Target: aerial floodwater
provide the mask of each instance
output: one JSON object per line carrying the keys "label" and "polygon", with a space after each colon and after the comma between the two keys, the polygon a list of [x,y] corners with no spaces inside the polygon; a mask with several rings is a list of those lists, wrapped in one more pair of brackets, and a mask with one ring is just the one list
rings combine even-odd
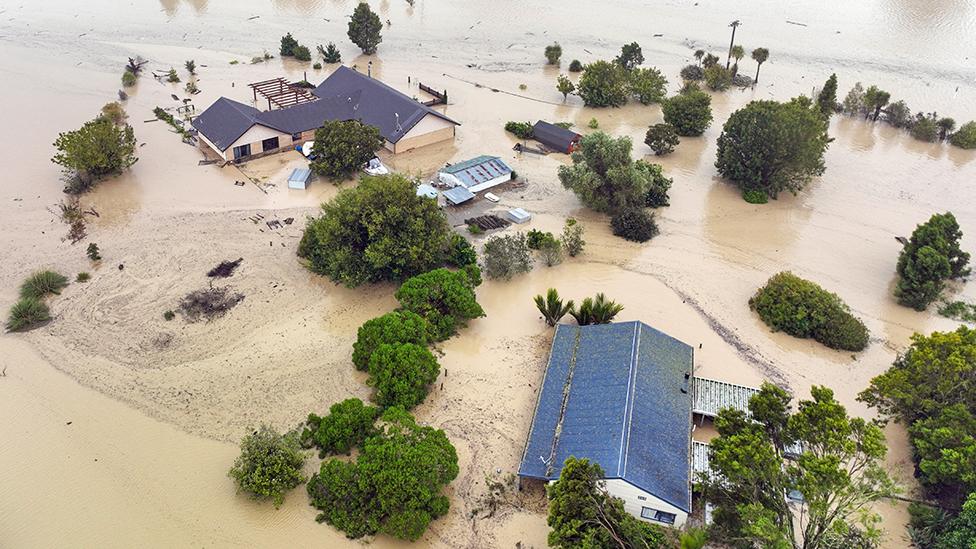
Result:
{"label": "aerial floodwater", "polygon": [[[752,101],[816,97],[830,74],[836,74],[838,104],[857,83],[881,88],[915,112],[954,118],[956,129],[976,117],[976,3],[969,0],[618,0],[551,2],[500,0],[368,0],[383,26],[377,53],[367,56],[346,35],[357,0],[57,0],[21,2],[0,1],[0,117],[8,131],[0,139],[0,252],[0,309],[17,304],[22,280],[47,268],[67,275],[71,283],[46,299],[51,320],[0,336],[0,547],[356,547],[540,547],[547,547],[547,502],[543,491],[492,488],[519,471],[554,335],[532,302],[551,287],[577,302],[600,291],[624,307],[617,320],[640,320],[694,348],[694,375],[754,388],[769,380],[806,400],[812,385],[827,385],[852,416],[874,418],[878,413],[856,397],[910,345],[912,334],[955,330],[960,321],[899,305],[893,296],[900,241],[934,214],[952,211],[963,232],[962,250],[976,251],[976,150],[917,139],[902,127],[839,112],[830,117],[824,171],[800,190],[754,205],[716,169],[717,142],[728,117]],[[228,476],[243,438],[265,423],[284,433],[350,396],[369,401],[375,390],[350,361],[360,325],[399,307],[396,282],[382,281],[350,288],[311,271],[297,255],[308,218],[320,215],[320,205],[358,184],[315,178],[306,190],[288,189],[288,174],[310,164],[295,148],[234,164],[216,160],[200,139],[188,145],[158,113],[195,117],[222,96],[264,111],[269,105],[247,85],[280,77],[317,85],[338,69],[315,51],[333,41],[343,63],[413,98],[430,99],[417,83],[447,91],[447,104],[431,108],[457,122],[454,137],[405,152],[378,151],[389,170],[431,183],[442,166],[482,155],[498,156],[517,173],[517,183],[494,188],[499,204],[480,199],[462,208],[443,206],[448,222],[480,252],[493,235],[539,230],[559,235],[570,216],[584,226],[585,251],[549,268],[538,255],[532,271],[506,279],[485,276],[476,297],[485,314],[433,347],[441,372],[424,400],[410,411],[418,424],[443,430],[457,451],[458,476],[442,490],[451,506],[412,543],[384,533],[353,540],[318,517],[303,484],[287,493],[282,506],[250,498]],[[713,121],[701,136],[683,137],[673,153],[657,157],[644,142],[648,126],[664,121],[660,104],[594,108],[555,89],[574,58],[585,64],[617,57],[623,44],[639,42],[646,67],[656,67],[667,79],[668,97],[682,89],[681,70],[703,49],[725,65],[733,20],[736,43],[745,47],[740,73],[755,78],[754,48],[770,50],[757,83],[710,92]],[[641,244],[614,235],[607,215],[586,206],[556,175],[570,155],[519,153],[506,121],[567,122],[583,136],[598,131],[633,140],[632,158],[661,165],[671,183],[668,206],[653,210],[660,234]],[[854,354],[771,330],[748,305],[757,288],[780,271],[789,271],[839,295],[871,333],[868,348]],[[134,132],[136,163],[77,196],[84,235],[71,239],[63,167],[52,162],[59,134],[78,129],[112,101],[120,101]],[[903,499],[923,499],[905,427],[887,424],[887,471],[901,486]],[[179,308],[188,293],[222,285],[244,298],[221,317],[193,323]],[[873,503],[884,531],[881,548],[909,547],[907,502],[889,497]],[[485,234],[468,228],[466,218],[514,208],[530,211],[532,221]],[[313,51],[311,63],[278,54],[286,32]],[[945,289],[952,301],[976,302],[976,286],[953,280]],[[223,261],[244,258],[232,276],[216,282],[206,272]],[[146,60],[134,86],[122,87],[127,62]],[[544,49],[556,41],[562,48],[561,65],[547,64]],[[308,450],[305,477],[320,470],[316,451]],[[704,443],[717,435],[704,421],[693,436]],[[96,242],[101,260],[85,253]]]}

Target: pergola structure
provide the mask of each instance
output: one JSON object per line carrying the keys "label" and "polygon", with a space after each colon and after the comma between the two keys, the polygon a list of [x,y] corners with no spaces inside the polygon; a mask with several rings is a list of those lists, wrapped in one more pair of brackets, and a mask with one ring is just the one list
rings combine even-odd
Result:
{"label": "pergola structure", "polygon": [[290,83],[283,78],[279,77],[278,78],[247,84],[252,90],[256,102],[258,94],[268,100],[268,110],[275,108],[284,108],[296,105],[312,102],[318,100],[315,96],[309,93],[308,89],[296,83]]}

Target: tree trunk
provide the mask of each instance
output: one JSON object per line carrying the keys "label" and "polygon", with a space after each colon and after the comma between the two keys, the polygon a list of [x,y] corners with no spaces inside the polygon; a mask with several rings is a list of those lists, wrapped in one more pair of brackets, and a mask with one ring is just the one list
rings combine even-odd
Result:
{"label": "tree trunk", "polygon": [[729,69],[731,58],[732,53],[732,49],[734,45],[734,40],[735,32],[737,27],[733,26],[732,36],[731,38],[729,51],[727,59],[727,62],[726,69]]}
{"label": "tree trunk", "polygon": [[880,106],[877,106],[874,113],[873,120],[874,121],[876,122],[880,114],[880,112],[882,108],[882,106],[878,105]]}
{"label": "tree trunk", "polygon": [[759,74],[761,66],[761,62],[757,64],[757,69],[756,76],[754,82],[754,84],[758,83]]}

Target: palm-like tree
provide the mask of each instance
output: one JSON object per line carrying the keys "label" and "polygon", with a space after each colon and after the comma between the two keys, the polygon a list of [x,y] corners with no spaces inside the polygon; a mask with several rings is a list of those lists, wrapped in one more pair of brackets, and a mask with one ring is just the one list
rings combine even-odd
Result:
{"label": "palm-like tree", "polygon": [[753,50],[751,56],[753,60],[757,62],[757,71],[754,83],[758,83],[759,73],[762,64],[768,59],[769,55],[769,50],[765,48],[760,47]]}
{"label": "palm-like tree", "polygon": [[572,310],[574,306],[574,302],[570,300],[564,304],[556,289],[550,287],[544,299],[542,295],[535,296],[534,301],[539,311],[543,316],[547,324],[551,327],[555,326],[561,318]]}
{"label": "palm-like tree", "polygon": [[936,123],[939,128],[940,133],[939,136],[940,140],[945,140],[950,132],[955,128],[956,124],[953,118],[944,117],[940,119]]}
{"label": "palm-like tree", "polygon": [[603,293],[599,293],[593,298],[585,298],[579,309],[573,308],[568,313],[575,318],[579,325],[604,324],[610,323],[617,314],[623,310],[623,306],[607,299]]}
{"label": "palm-like tree", "polygon": [[699,49],[694,52],[694,56],[696,59],[699,65],[701,65],[702,58],[703,58],[706,53],[703,49]]}
{"label": "palm-like tree", "polygon": [[738,62],[744,57],[745,53],[744,48],[740,45],[734,45],[731,51],[731,57],[736,60],[732,67],[732,72],[733,76],[737,74],[738,68]]}
{"label": "palm-like tree", "polygon": [[735,20],[728,25],[732,28],[732,34],[730,43],[729,54],[727,60],[727,64],[726,69],[728,69],[730,65],[731,61],[732,54],[732,50],[734,43],[735,34],[737,27],[741,25],[741,23],[739,20]]}

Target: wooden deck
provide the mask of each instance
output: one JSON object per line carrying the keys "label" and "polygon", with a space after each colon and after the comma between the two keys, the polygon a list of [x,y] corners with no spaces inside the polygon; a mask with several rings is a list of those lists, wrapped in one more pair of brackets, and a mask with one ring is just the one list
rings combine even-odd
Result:
{"label": "wooden deck", "polygon": [[712,418],[716,417],[721,409],[726,408],[748,411],[748,403],[750,398],[757,393],[760,389],[706,378],[693,377],[693,413]]}

